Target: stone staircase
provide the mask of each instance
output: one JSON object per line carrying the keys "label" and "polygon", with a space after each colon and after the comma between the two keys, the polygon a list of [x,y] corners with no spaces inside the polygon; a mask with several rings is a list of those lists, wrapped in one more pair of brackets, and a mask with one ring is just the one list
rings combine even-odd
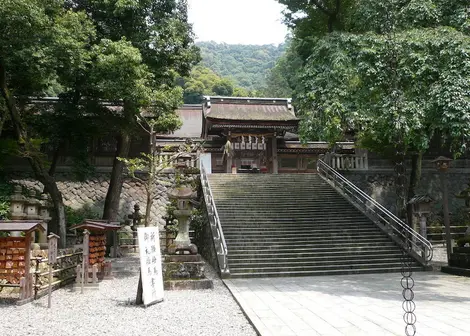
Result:
{"label": "stone staircase", "polygon": [[[258,277],[324,275],[364,273],[399,272],[401,268],[401,250],[379,228],[338,193],[319,176],[315,174],[282,174],[278,175],[258,174],[211,174],[209,179],[228,249],[228,263],[232,277]],[[415,271],[424,269],[416,261],[413,265]]]}

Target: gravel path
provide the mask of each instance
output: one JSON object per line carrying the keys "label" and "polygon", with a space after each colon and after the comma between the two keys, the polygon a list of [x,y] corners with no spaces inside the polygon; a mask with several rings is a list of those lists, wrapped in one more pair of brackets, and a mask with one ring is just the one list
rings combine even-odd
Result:
{"label": "gravel path", "polygon": [[138,307],[130,303],[134,301],[138,281],[138,277],[134,276],[103,281],[98,291],[89,291],[81,295],[79,290],[75,292],[70,288],[63,288],[52,293],[52,309],[47,309],[47,296],[27,305],[19,306],[0,305],[0,335],[71,336],[77,335],[84,336],[100,335],[125,336],[169,335],[174,336],[202,335],[207,336],[220,335],[229,336],[256,335],[256,333],[221,280],[217,278],[211,270],[207,270],[208,277],[214,279],[214,289],[193,291],[166,291],[164,302],[146,308]]}

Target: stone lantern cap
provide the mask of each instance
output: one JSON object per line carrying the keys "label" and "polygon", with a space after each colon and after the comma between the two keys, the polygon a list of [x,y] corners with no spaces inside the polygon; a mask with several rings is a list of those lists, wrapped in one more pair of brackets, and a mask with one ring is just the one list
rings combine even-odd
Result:
{"label": "stone lantern cap", "polygon": [[453,161],[454,160],[443,156],[439,156],[439,157],[432,161],[431,162],[435,163],[437,166],[437,168],[443,171],[447,170],[449,167],[451,161]]}
{"label": "stone lantern cap", "polygon": [[27,202],[25,203],[32,205],[40,205],[41,203],[42,202],[37,199],[36,191],[32,190],[30,190],[29,193],[29,198],[27,198]]}
{"label": "stone lantern cap", "polygon": [[52,205],[50,201],[50,197],[46,194],[42,194],[41,196],[41,200],[40,201],[41,207],[51,207]]}
{"label": "stone lantern cap", "polygon": [[190,187],[178,187],[180,188],[175,188],[170,191],[169,192],[168,194],[170,198],[177,199],[190,199],[194,197],[193,195],[194,193],[192,188]]}
{"label": "stone lantern cap", "polygon": [[26,197],[22,194],[22,187],[19,185],[15,185],[14,189],[14,193],[13,194],[10,198],[11,201],[15,202],[22,202],[26,201]]}

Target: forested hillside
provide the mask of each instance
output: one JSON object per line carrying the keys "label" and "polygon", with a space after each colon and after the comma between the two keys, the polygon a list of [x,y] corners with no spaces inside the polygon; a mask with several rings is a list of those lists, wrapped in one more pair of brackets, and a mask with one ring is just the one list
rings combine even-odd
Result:
{"label": "forested hillside", "polygon": [[279,58],[283,53],[285,49],[285,45],[233,45],[224,43],[208,42],[200,42],[196,44],[201,49],[202,61],[202,65],[210,69],[220,76],[233,80],[234,84],[251,91],[255,90],[260,91],[266,87],[266,78],[271,68],[273,68]]}

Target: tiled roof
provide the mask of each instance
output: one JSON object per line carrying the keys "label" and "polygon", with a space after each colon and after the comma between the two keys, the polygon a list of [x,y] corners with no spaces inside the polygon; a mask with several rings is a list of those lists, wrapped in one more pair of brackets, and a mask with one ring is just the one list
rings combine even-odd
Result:
{"label": "tiled roof", "polygon": [[0,231],[22,231],[26,232],[33,231],[38,229],[39,230],[44,231],[44,228],[41,220],[6,220],[4,221],[0,221]]}
{"label": "tiled roof", "polygon": [[204,110],[205,117],[212,120],[262,121],[285,122],[298,121],[295,115],[289,99],[273,98],[246,98],[224,97],[205,97]]}
{"label": "tiled roof", "polygon": [[191,105],[187,104],[178,109],[176,113],[182,121],[182,127],[171,134],[166,134],[158,135],[158,138],[169,138],[176,139],[174,138],[184,139],[189,138],[193,139],[197,139],[201,138],[202,128],[202,104],[193,104]]}

